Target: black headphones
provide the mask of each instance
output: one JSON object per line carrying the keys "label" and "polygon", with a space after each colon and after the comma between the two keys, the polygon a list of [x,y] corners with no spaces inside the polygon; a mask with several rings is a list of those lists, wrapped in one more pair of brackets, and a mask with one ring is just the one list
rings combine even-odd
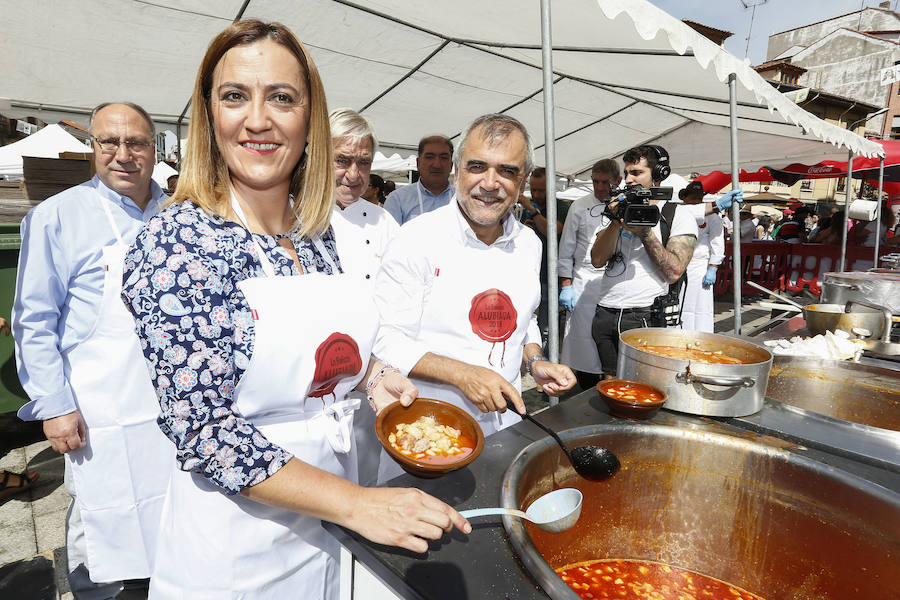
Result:
{"label": "black headphones", "polygon": [[646,147],[653,150],[657,159],[656,163],[651,172],[651,177],[653,181],[661,182],[667,178],[671,173],[671,168],[669,164],[669,156],[667,152],[663,147],[656,145],[646,145]]}

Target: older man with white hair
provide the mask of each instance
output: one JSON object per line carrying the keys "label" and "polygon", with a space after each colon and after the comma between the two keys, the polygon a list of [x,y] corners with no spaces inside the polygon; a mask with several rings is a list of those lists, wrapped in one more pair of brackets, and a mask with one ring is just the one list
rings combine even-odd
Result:
{"label": "older man with white hair", "polygon": [[[330,125],[334,149],[333,154],[336,202],[331,223],[334,231],[338,254],[344,272],[361,278],[363,286],[373,285],[387,244],[399,230],[399,225],[386,210],[361,198],[369,186],[371,168],[377,142],[373,125],[364,117],[351,109],[343,108],[330,112]],[[374,428],[375,413],[363,402],[363,406],[354,415],[354,433],[357,446],[359,484],[368,485],[376,482],[381,445]],[[361,399],[363,394],[355,393]]]}

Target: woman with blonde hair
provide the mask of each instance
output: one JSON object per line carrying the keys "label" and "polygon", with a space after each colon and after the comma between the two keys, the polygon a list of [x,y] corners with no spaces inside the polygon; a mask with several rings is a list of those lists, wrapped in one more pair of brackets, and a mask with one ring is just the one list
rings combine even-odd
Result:
{"label": "woman with blonde hair", "polygon": [[150,598],[333,598],[338,595],[338,543],[321,528],[320,519],[341,524],[372,540],[420,552],[454,526],[469,533],[470,525],[450,506],[416,489],[361,488],[357,484],[351,420],[360,400],[347,397],[352,389],[364,390],[376,411],[397,399],[408,405],[418,393],[409,380],[370,357],[379,319],[372,302],[360,302],[358,285],[342,272],[330,224],[335,191],[328,113],[319,73],[304,47],[284,25],[251,20],[233,24],[213,39],[200,66],[193,95],[189,145],[174,201],[147,224],[127,256],[123,297],[134,315],[162,409],[158,423],[178,449],[165,505]]}

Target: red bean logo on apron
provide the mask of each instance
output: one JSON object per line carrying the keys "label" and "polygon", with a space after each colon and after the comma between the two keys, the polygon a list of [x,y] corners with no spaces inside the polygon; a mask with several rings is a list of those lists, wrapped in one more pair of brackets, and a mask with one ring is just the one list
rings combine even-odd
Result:
{"label": "red bean logo on apron", "polygon": [[509,296],[499,289],[493,288],[477,294],[472,300],[471,307],[468,317],[474,333],[482,339],[491,343],[491,349],[488,355],[488,363],[492,365],[491,356],[496,343],[502,343],[501,366],[504,366],[505,348],[505,342],[516,329],[517,313]]}
{"label": "red bean logo on apron", "polygon": [[315,370],[313,380],[310,389],[309,396],[319,398],[332,393],[340,380],[354,375],[360,371],[362,364],[358,346],[354,339],[347,334],[336,332],[330,335],[317,349],[315,355]]}

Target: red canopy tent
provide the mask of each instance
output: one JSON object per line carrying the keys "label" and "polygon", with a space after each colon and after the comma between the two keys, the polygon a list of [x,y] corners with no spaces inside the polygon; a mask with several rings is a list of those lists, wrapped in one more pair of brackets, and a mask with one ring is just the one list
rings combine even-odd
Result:
{"label": "red canopy tent", "polygon": [[[701,182],[706,193],[714,193],[731,184],[731,174],[720,171],[714,171],[706,175],[701,175],[695,180]],[[756,171],[751,172],[741,169],[739,175],[739,182],[757,182],[772,181],[773,178],[766,167],[762,167]]]}
{"label": "red canopy tent", "polygon": [[[754,172],[740,171],[739,182],[770,181],[774,180],[791,186],[801,180],[847,177],[847,161],[823,161],[812,165],[793,163],[781,168],[770,166],[761,168]],[[873,141],[881,145],[885,151],[884,181],[883,190],[892,198],[900,195],[900,140],[880,140],[872,138]],[[853,178],[862,179],[877,186],[879,167],[879,158],[856,157],[853,161]],[[731,174],[715,171],[697,178],[702,182],[707,193],[714,193],[731,183]]]}

